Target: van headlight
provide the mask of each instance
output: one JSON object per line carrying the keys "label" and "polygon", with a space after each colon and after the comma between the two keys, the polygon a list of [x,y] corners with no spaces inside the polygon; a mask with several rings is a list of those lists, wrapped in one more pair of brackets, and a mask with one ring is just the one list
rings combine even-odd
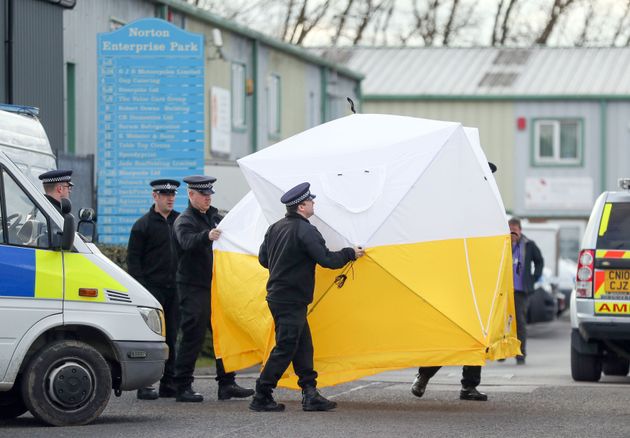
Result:
{"label": "van headlight", "polygon": [[164,336],[164,327],[163,320],[162,311],[158,309],[145,307],[138,307],[139,312],[145,322],[151,330],[157,334]]}

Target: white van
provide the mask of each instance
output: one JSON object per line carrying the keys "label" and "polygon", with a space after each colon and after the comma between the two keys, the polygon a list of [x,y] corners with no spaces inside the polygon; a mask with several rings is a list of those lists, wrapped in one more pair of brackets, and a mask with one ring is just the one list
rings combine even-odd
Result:
{"label": "white van", "polygon": [[570,314],[571,318],[571,371],[573,380],[594,382],[600,380],[602,373],[613,376],[627,376],[630,369],[630,178],[621,178],[619,182],[620,191],[604,191],[595,202],[581,244],[576,273],[576,284],[571,296]]}
{"label": "white van", "polygon": [[37,117],[39,110],[33,107],[0,104],[0,148],[32,182],[38,185],[38,176],[43,173],[56,168],[56,160],[44,129]]}
{"label": "white van", "polygon": [[[74,218],[69,214],[70,202],[62,202],[63,217],[44,196],[39,185],[35,185],[4,152],[0,152],[0,419],[15,418],[28,410],[37,418],[49,424],[61,426],[85,424],[97,418],[106,406],[113,388],[117,396],[124,390],[137,390],[161,379],[169,349],[164,341],[164,319],[160,303],[135,280],[103,255],[96,246],[86,241],[74,231]],[[12,137],[4,124],[0,122],[5,140]],[[15,114],[6,115],[0,110],[0,120],[10,120]],[[17,131],[12,138],[18,139],[23,135]],[[18,129],[28,125],[16,122]]]}

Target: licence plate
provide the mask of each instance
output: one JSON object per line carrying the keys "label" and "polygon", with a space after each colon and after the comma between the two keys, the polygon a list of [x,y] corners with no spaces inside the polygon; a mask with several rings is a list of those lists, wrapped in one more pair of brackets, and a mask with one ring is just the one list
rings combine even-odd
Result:
{"label": "licence plate", "polygon": [[605,291],[609,293],[630,293],[630,270],[605,270]]}

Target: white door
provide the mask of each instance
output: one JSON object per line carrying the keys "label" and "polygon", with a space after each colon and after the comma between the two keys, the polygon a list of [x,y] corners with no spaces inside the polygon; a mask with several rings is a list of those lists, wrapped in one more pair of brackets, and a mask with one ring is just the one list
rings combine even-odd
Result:
{"label": "white door", "polygon": [[50,236],[57,230],[50,230],[51,222],[39,207],[6,168],[0,166],[0,213],[2,225],[0,232],[0,382],[4,378],[11,358],[16,347],[23,335],[38,321],[50,315],[62,312],[63,294],[63,273],[61,252],[51,249]]}

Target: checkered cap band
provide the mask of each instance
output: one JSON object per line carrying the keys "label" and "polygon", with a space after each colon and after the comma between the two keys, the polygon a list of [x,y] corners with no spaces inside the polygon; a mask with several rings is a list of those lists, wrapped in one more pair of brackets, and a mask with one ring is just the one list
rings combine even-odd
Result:
{"label": "checkered cap band", "polygon": [[202,190],[212,189],[213,187],[214,186],[210,183],[195,183],[191,184],[187,184],[189,189]]}
{"label": "checkered cap band", "polygon": [[176,191],[178,187],[172,184],[168,183],[167,184],[159,185],[154,185],[153,187],[153,191],[158,191],[165,190]]}
{"label": "checkered cap band", "polygon": [[70,182],[71,180],[71,176],[62,176],[60,177],[50,178],[46,178],[42,179],[42,183],[45,184],[55,183],[64,182]]}
{"label": "checkered cap band", "polygon": [[311,195],[310,191],[307,191],[307,192],[294,200],[285,204],[288,206],[296,205],[302,202],[310,197]]}

